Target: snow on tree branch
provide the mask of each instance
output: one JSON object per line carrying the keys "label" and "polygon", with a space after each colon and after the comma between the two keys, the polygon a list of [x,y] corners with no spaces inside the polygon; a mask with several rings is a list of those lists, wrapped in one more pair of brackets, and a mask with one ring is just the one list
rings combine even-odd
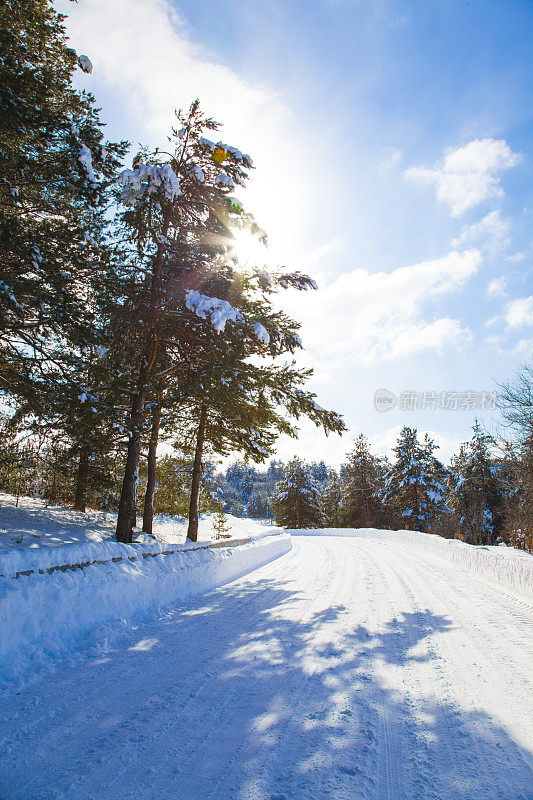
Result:
{"label": "snow on tree branch", "polygon": [[228,320],[234,322],[243,320],[242,314],[228,302],[218,298],[206,296],[196,290],[189,290],[186,294],[186,306],[198,316],[203,319],[210,317],[212,325],[218,333],[224,332],[225,325]]}
{"label": "snow on tree branch", "polygon": [[85,55],[80,55],[78,59],[78,64],[81,70],[88,74],[92,73],[93,65],[89,58]]}
{"label": "snow on tree branch", "polygon": [[255,323],[254,328],[254,332],[258,340],[265,344],[269,344],[270,340],[270,336],[268,332],[264,326],[260,323]]}
{"label": "snow on tree branch", "polygon": [[279,275],[277,279],[278,284],[284,288],[295,288],[299,290],[305,290],[310,289],[317,290],[318,287],[315,281],[307,275],[297,272]]}
{"label": "snow on tree branch", "polygon": [[[202,137],[198,140],[200,145],[206,149],[210,150],[213,154],[216,162],[221,164],[227,157],[227,153],[231,154],[236,161],[243,164],[247,168],[253,168],[253,162],[251,158],[248,154],[243,154],[238,148],[226,144],[220,141],[215,143],[204,137]],[[182,130],[178,133],[181,134]]]}
{"label": "snow on tree branch", "polygon": [[119,183],[124,187],[121,193],[121,200],[128,205],[134,205],[146,195],[155,194],[161,187],[167,200],[172,201],[178,196],[182,194],[179,179],[169,163],[159,166],[140,163],[137,168],[130,170],[126,169],[121,172],[118,178]]}
{"label": "snow on tree branch", "polygon": [[87,174],[89,181],[96,182],[96,179],[94,174],[91,151],[89,149],[86,145],[82,143],[78,155],[78,159],[84,168]]}
{"label": "snow on tree branch", "polygon": [[221,173],[215,177],[214,181],[215,185],[216,185],[222,188],[226,188],[233,189],[234,187],[234,182],[229,176],[224,173]]}

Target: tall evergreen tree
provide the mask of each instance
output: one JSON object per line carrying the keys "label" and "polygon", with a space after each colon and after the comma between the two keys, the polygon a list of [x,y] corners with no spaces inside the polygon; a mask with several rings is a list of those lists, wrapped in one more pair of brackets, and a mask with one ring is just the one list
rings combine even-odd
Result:
{"label": "tall evergreen tree", "polygon": [[320,527],[321,521],[321,516],[319,500],[320,494],[318,487],[307,465],[299,457],[295,457],[285,466],[282,480],[278,484],[274,504],[277,524],[290,528],[313,528]]}
{"label": "tall evergreen tree", "polygon": [[446,473],[442,464],[432,455],[437,446],[426,433],[422,444],[418,441],[417,430],[406,426],[401,431],[394,451],[396,459],[387,475],[382,496],[385,503],[390,504],[401,523],[409,530],[419,530],[427,532],[443,511],[445,505]]}
{"label": "tall evergreen tree", "polygon": [[95,343],[94,312],[90,299],[95,286],[108,271],[108,255],[102,239],[105,229],[109,187],[126,146],[105,141],[93,96],[73,89],[72,80],[78,61],[75,52],[67,46],[63,16],[54,11],[50,0],[4,0],[1,7],[0,44],[0,175],[0,363],[3,390],[40,411],[44,398],[52,400],[54,380],[69,387],[75,379],[83,347]]}
{"label": "tall evergreen tree", "polygon": [[386,466],[383,460],[373,455],[370,451],[367,438],[361,433],[356,440],[354,449],[348,456],[348,461],[342,467],[343,521],[347,527],[382,527],[386,521],[386,509],[380,495],[380,491],[386,475]]}
{"label": "tall evergreen tree", "polygon": [[17,410],[18,420],[26,418],[36,433],[47,429],[68,458],[78,460],[78,476],[75,494],[75,506],[84,509],[86,483],[100,471],[93,466],[110,425],[102,424],[98,443],[94,434],[103,421],[84,387],[103,371],[98,352],[105,346],[102,307],[116,295],[112,251],[108,242],[110,188],[127,144],[106,142],[92,94],[77,91],[71,83],[78,63],[87,69],[88,60],[80,60],[67,44],[63,15],[56,13],[50,0],[7,0],[0,6],[0,96],[2,104],[0,123],[0,259],[0,386]]}
{"label": "tall evergreen tree", "polygon": [[336,471],[328,468],[325,482],[320,484],[320,507],[323,526],[338,528],[344,526],[345,498],[343,494],[343,487],[342,482]]}
{"label": "tall evergreen tree", "polygon": [[476,420],[471,441],[462,445],[459,453],[451,464],[452,486],[450,496],[450,502],[458,518],[459,533],[464,540],[472,544],[493,544],[499,534],[501,527],[501,507],[502,499],[499,478],[500,468],[490,451],[491,437],[484,433]]}

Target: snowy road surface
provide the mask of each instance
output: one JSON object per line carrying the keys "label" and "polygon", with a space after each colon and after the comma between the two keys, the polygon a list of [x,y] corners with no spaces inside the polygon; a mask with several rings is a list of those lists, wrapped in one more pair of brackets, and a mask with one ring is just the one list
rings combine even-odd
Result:
{"label": "snowy road surface", "polygon": [[76,665],[65,664],[50,677],[4,699],[0,722],[0,797],[4,800],[88,799],[101,800],[311,800],[321,798],[360,800],[529,800],[533,799],[532,608],[524,601],[430,557],[396,545],[354,538],[296,537],[292,552],[247,576],[139,627],[98,657],[88,656]]}

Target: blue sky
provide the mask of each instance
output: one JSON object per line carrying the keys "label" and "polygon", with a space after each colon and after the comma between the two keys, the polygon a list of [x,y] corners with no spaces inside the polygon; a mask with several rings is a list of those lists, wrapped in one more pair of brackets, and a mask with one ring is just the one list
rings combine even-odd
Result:
{"label": "blue sky", "polygon": [[222,137],[252,155],[257,169],[243,199],[270,235],[272,260],[306,270],[318,279],[320,290],[312,295],[286,297],[290,311],[303,322],[304,363],[313,365],[319,402],[344,413],[351,434],[328,439],[305,425],[299,443],[280,442],[281,457],[294,453],[339,464],[357,432],[366,432],[377,449],[389,448],[403,423],[433,432],[445,459],[468,434],[475,415],[492,425],[491,410],[394,409],[380,413],[374,409],[374,391],[384,387],[399,397],[401,392],[491,391],[533,352],[533,159],[532,78],[533,2],[428,0],[318,0],[273,2],[125,0],[81,0],[75,5],[65,0],[57,5],[68,14],[72,46],[93,59],[94,73],[78,75],[79,84],[92,90],[109,124],[109,135],[155,145],[162,143],[170,127],[172,110],[198,96],[206,111],[225,124]]}

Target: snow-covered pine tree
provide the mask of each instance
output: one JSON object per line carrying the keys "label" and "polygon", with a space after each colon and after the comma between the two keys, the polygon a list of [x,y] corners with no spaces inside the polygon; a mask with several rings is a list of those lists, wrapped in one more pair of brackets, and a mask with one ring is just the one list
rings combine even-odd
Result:
{"label": "snow-covered pine tree", "polygon": [[451,480],[450,503],[458,518],[458,533],[463,540],[473,544],[493,544],[498,536],[501,528],[501,516],[502,494],[499,479],[500,467],[490,451],[492,440],[482,429],[476,419],[473,429],[472,439],[461,446],[459,454],[453,459],[451,467]]}
{"label": "snow-covered pine tree", "polygon": [[[128,451],[118,515],[117,534],[118,541],[130,541],[136,516],[136,488],[145,417],[145,406],[162,356],[172,351],[177,363],[168,369],[179,369],[188,363],[179,353],[191,341],[186,329],[171,323],[188,315],[208,317],[221,332],[228,320],[235,320],[237,312],[224,297],[202,295],[197,291],[202,283],[206,264],[211,268],[216,255],[225,252],[231,222],[242,213],[229,201],[229,191],[236,184],[243,185],[252,160],[232,146],[219,144],[222,160],[213,158],[217,145],[204,137],[204,132],[217,130],[218,124],[202,115],[197,100],[186,115],[178,114],[180,130],[174,129],[171,138],[172,151],[168,156],[158,151],[140,153],[133,161],[132,169],[122,172],[120,198],[127,208],[122,217],[125,235],[134,240],[137,254],[138,295],[133,303],[143,324],[136,361],[139,374],[132,388],[133,401],[130,409]],[[226,281],[226,293],[231,287],[231,281]]]}
{"label": "snow-covered pine tree", "polygon": [[[241,287],[228,256],[234,228],[245,225],[257,233],[259,229],[230,194],[236,185],[243,185],[252,165],[250,157],[231,146],[205,138],[204,133],[216,130],[220,125],[203,115],[196,100],[187,114],[177,114],[181,129],[174,130],[171,137],[172,153],[142,152],[135,158],[131,169],[122,172],[120,200],[128,207],[122,216],[125,238],[134,241],[138,292],[132,302],[143,328],[138,338],[137,377],[131,388],[132,401],[128,425],[129,430],[128,451],[117,524],[117,539],[130,541],[136,517],[136,487],[147,400],[163,377],[168,378],[216,361],[214,332],[221,334],[226,328],[243,321],[241,311],[230,302]],[[259,272],[252,277],[265,293],[275,285],[304,289],[314,285],[310,279],[299,274],[285,274],[272,281]],[[248,337],[268,345],[268,337],[262,324],[256,320],[247,330]],[[292,347],[296,346],[297,338],[292,334]]]}
{"label": "snow-covered pine tree", "polygon": [[243,506],[247,506],[250,500],[257,478],[257,469],[249,464],[242,461],[236,461],[228,467],[226,473],[226,480]]}
{"label": "snow-covered pine tree", "polygon": [[386,477],[382,497],[384,502],[391,505],[400,524],[410,530],[428,531],[445,509],[446,471],[442,464],[434,457],[433,453],[437,446],[426,433],[422,444],[418,441],[416,429],[405,426],[400,434],[394,451],[396,458]]}
{"label": "snow-covered pine tree", "polygon": [[[96,448],[86,441],[85,433],[95,429],[91,403],[81,403],[95,348],[101,346],[98,318],[98,296],[113,297],[109,250],[106,239],[109,189],[127,145],[105,141],[93,96],[73,89],[73,72],[80,63],[74,51],[67,46],[63,16],[55,11],[50,0],[6,0],[1,8],[0,49],[0,100],[2,107],[0,122],[0,260],[3,268],[0,283],[0,357],[2,365],[2,388],[17,410],[19,419],[27,418],[38,432],[48,429],[56,440],[58,436],[69,458],[79,459],[78,489],[84,484],[89,462]],[[76,504],[82,508],[83,499],[77,490]]]}
{"label": "snow-covered pine tree", "polygon": [[247,517],[264,519],[269,517],[271,512],[267,496],[264,490],[264,484],[258,484],[260,485],[255,487],[249,499],[246,509]]}
{"label": "snow-covered pine tree", "polygon": [[283,477],[278,484],[274,504],[277,525],[281,525],[287,528],[316,528],[321,526],[321,515],[319,502],[320,494],[316,483],[312,476],[308,467],[300,458],[295,457],[285,465]]}
{"label": "snow-covered pine tree", "polygon": [[[291,286],[299,289],[316,288],[311,279],[298,273],[266,274],[263,268],[237,272],[232,246],[232,230],[244,226],[257,233],[257,226],[228,193],[235,183],[242,185],[252,160],[228,145],[214,144],[200,135],[204,129],[215,130],[218,124],[204,117],[195,102],[186,116],[179,116],[184,128],[174,133],[176,148],[170,159],[162,163],[158,153],[136,159],[133,170],[124,172],[122,200],[132,206],[124,215],[124,225],[134,233],[146,277],[141,286],[144,297],[138,305],[146,322],[138,378],[132,390],[133,402],[130,415],[128,453],[117,526],[117,538],[129,540],[135,518],[135,489],[147,400],[164,378],[167,408],[171,409],[184,403],[198,407],[197,443],[191,493],[191,513],[193,517],[203,445],[208,435],[213,451],[221,453],[231,448],[261,460],[269,454],[277,432],[293,433],[292,427],[277,410],[282,405],[292,418],[305,415],[328,431],[342,431],[345,427],[339,415],[320,409],[312,394],[302,388],[311,372],[273,363],[273,359],[301,347],[297,324],[272,306],[271,293]],[[258,367],[252,356],[270,359],[270,365]],[[214,159],[215,150],[223,150],[224,173],[218,157]],[[198,519],[191,519],[190,533],[193,538]]]}
{"label": "snow-covered pine tree", "polygon": [[319,462],[310,462],[309,467],[310,472],[317,484],[322,485],[326,485],[329,481],[331,477],[331,470],[327,466],[323,459]]}
{"label": "snow-covered pine tree", "polygon": [[79,61],[67,44],[62,15],[58,14],[49,0],[5,0],[2,7],[2,24],[0,30],[0,102],[3,110],[0,119],[0,256],[3,277],[0,282],[0,350],[3,374],[3,390],[26,399],[30,404],[37,401],[42,388],[35,388],[33,381],[54,371],[61,374],[63,341],[79,343],[86,336],[90,341],[93,313],[85,295],[102,263],[101,238],[105,223],[107,191],[125,149],[125,143],[106,143],[92,95],[74,90],[71,79]]}
{"label": "snow-covered pine tree", "polygon": [[326,527],[331,527],[338,528],[343,526],[344,515],[344,506],[345,500],[342,489],[342,483],[339,476],[336,471],[330,468],[326,472],[326,479],[319,484],[320,488],[320,508],[322,519],[322,524]]}
{"label": "snow-covered pine tree", "polygon": [[354,449],[347,457],[347,462],[342,466],[343,524],[348,527],[383,527],[387,525],[388,519],[387,510],[380,495],[381,490],[385,480],[387,469],[385,462],[370,452],[368,439],[361,433],[356,439]]}

